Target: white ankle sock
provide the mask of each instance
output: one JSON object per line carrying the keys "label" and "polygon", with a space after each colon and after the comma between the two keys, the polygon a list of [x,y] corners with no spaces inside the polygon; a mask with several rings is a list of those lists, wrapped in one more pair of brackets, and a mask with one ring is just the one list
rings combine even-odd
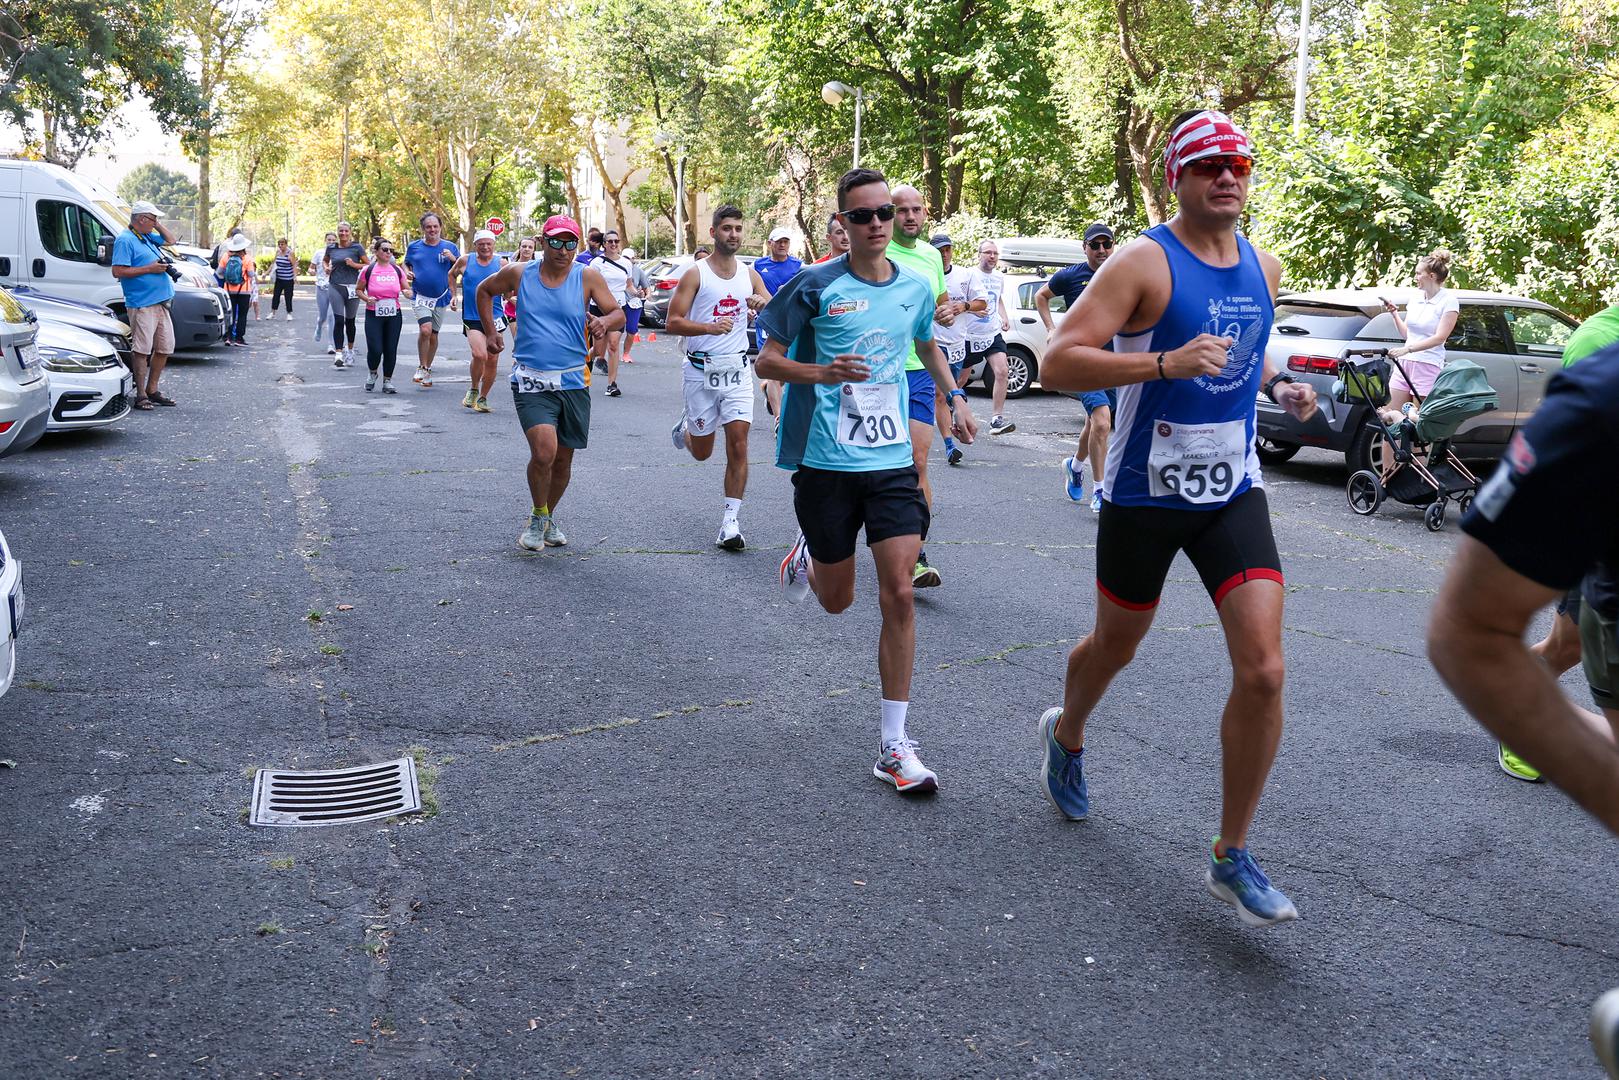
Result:
{"label": "white ankle sock", "polygon": [[909,701],[894,701],[884,698],[881,702],[882,711],[881,730],[881,738],[883,743],[897,742],[906,738],[906,720]]}
{"label": "white ankle sock", "polygon": [[724,515],[724,521],[735,521],[738,517],[742,501],[740,498],[727,498],[723,501],[725,506]]}

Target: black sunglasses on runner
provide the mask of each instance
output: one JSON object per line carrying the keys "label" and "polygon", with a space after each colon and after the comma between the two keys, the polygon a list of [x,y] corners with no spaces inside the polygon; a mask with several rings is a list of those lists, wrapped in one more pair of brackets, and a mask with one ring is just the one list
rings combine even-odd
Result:
{"label": "black sunglasses on runner", "polygon": [[1087,246],[1090,250],[1105,250],[1110,249],[1114,246],[1112,241],[1104,238],[1099,238],[1088,243]]}
{"label": "black sunglasses on runner", "polygon": [[875,208],[863,207],[846,210],[840,212],[842,216],[855,225],[867,225],[871,223],[874,217],[883,222],[892,221],[896,214],[896,207],[892,202]]}
{"label": "black sunglasses on runner", "polygon": [[553,237],[545,237],[547,246],[553,250],[565,250],[572,251],[578,248],[579,244],[578,240],[573,238]]}

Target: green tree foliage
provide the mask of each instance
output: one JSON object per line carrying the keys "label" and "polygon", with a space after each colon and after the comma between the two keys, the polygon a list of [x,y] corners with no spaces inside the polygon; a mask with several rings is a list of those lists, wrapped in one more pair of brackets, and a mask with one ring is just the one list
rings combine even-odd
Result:
{"label": "green tree foliage", "polygon": [[131,203],[143,200],[151,202],[176,216],[188,216],[197,206],[197,186],[185,175],[157,164],[149,162],[135,167],[121,179],[117,187],[118,196]]}
{"label": "green tree foliage", "polygon": [[197,88],[187,75],[172,11],[165,0],[10,0],[0,8],[0,113],[23,131],[29,148],[47,160],[70,166],[113,132],[113,115],[137,90],[147,99],[160,123],[170,130],[179,130],[195,120],[202,110]]}

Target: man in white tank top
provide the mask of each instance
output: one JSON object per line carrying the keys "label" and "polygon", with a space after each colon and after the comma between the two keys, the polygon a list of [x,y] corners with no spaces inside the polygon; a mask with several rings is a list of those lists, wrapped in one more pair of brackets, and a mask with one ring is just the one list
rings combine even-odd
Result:
{"label": "man in white tank top", "polygon": [[[622,241],[616,230],[609,230],[603,234],[603,250],[591,263],[592,267],[601,273],[616,303],[623,309],[634,289],[632,268],[622,255]],[[623,332],[619,330],[609,332],[605,337],[592,343],[598,371],[603,369],[609,378],[605,393],[609,397],[622,396],[616,380],[622,352]]]}
{"label": "man in white tank top", "polygon": [[716,431],[724,428],[727,460],[724,483],[725,509],[716,545],[725,550],[742,551],[746,545],[737,520],[748,477],[747,442],[753,417],[755,390],[747,355],[747,311],[761,309],[771,298],[759,273],[736,262],[744,231],[742,212],[728,204],[714,211],[711,233],[715,249],[709,257],[698,261],[683,274],[671,299],[667,319],[668,332],[685,337],[684,411],[671,433],[675,449],[689,451],[697,461],[707,460],[713,452]]}

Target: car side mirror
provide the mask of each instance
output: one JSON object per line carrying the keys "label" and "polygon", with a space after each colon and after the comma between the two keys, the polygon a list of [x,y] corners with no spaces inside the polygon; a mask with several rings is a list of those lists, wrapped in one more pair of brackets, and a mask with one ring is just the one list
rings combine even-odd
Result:
{"label": "car side mirror", "polygon": [[112,263],[113,251],[115,240],[110,234],[102,234],[97,242],[97,263],[104,267],[110,267]]}

